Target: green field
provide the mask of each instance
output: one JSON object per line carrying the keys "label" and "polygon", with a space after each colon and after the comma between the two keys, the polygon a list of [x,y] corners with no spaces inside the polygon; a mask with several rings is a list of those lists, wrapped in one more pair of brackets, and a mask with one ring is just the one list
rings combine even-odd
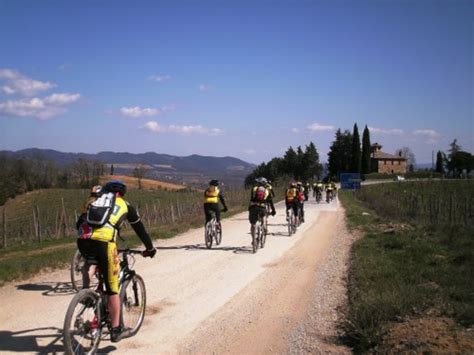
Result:
{"label": "green field", "polygon": [[470,181],[439,181],[435,182],[410,182],[365,186],[357,193],[343,192],[339,195],[346,209],[350,227],[361,231],[365,236],[353,245],[349,284],[349,308],[347,321],[344,325],[347,343],[358,353],[366,352],[378,345],[393,324],[410,318],[421,318],[429,316],[448,317],[454,319],[459,326],[470,327],[474,324],[474,284],[471,279],[474,274],[474,230],[472,208],[474,193],[474,183]]}

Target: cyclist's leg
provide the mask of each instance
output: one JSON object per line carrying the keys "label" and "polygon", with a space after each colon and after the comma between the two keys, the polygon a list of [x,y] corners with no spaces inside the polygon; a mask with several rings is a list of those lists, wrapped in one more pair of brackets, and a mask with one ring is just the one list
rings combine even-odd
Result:
{"label": "cyclist's leg", "polygon": [[98,258],[97,251],[95,247],[93,242],[89,239],[77,239],[77,245],[80,252],[85,261],[82,271],[83,283],[82,288],[89,288],[90,284],[90,281],[93,277],[95,275]]}
{"label": "cyclist's leg", "polygon": [[220,226],[221,214],[220,208],[218,204],[213,204],[212,208],[215,213],[216,217],[216,221],[219,226]]}
{"label": "cyclist's leg", "polygon": [[292,207],[293,209],[293,216],[294,220],[293,224],[297,226],[299,221],[298,218],[298,213],[299,203],[296,199],[295,201],[294,199]]}
{"label": "cyclist's leg", "polygon": [[251,233],[255,228],[255,224],[257,223],[258,219],[258,207],[256,206],[250,206],[249,211],[249,221],[251,225]]}
{"label": "cyclist's leg", "polygon": [[210,210],[212,209],[212,205],[214,205],[215,204],[205,203],[204,204],[205,222],[205,224],[210,221],[212,217],[211,216]]}
{"label": "cyclist's leg", "polygon": [[110,320],[113,329],[120,326],[120,299],[118,294],[119,290],[119,284],[118,277],[120,265],[119,264],[119,259],[117,252],[116,243],[112,242],[103,242],[95,241],[99,252],[99,268],[104,280],[108,297],[108,308]]}

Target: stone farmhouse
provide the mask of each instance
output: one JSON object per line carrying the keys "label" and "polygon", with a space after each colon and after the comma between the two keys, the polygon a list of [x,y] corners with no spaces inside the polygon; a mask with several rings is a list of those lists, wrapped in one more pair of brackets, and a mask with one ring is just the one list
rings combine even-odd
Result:
{"label": "stone farmhouse", "polygon": [[372,172],[384,173],[385,174],[405,174],[407,171],[407,163],[405,158],[400,155],[394,155],[386,153],[381,150],[382,146],[378,143],[374,143],[371,147],[371,168]]}

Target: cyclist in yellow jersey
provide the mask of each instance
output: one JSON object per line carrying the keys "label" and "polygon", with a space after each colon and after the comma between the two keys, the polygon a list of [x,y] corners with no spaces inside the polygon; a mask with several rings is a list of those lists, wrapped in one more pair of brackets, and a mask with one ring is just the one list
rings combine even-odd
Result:
{"label": "cyclist in yellow jersey", "polygon": [[91,225],[87,220],[87,212],[81,214],[76,224],[79,236],[77,242],[78,247],[82,255],[86,260],[86,265],[97,264],[102,275],[108,296],[108,308],[112,327],[111,332],[111,342],[117,342],[122,339],[122,330],[120,326],[120,313],[119,282],[118,277],[120,266],[117,252],[116,239],[119,234],[120,228],[123,222],[127,220],[147,249],[141,254],[146,257],[154,257],[156,251],[136,209],[125,200],[123,198],[126,192],[126,186],[122,181],[112,180],[107,183],[103,188],[104,193],[112,193],[115,197],[115,202],[111,213],[103,225]]}
{"label": "cyclist in yellow jersey", "polygon": [[274,206],[273,199],[275,197],[275,193],[273,189],[273,187],[270,180],[267,180],[265,187],[268,190],[269,194],[269,195],[266,202],[267,212],[273,216],[276,214],[276,211]]}
{"label": "cyclist in yellow jersey", "polygon": [[222,212],[226,212],[228,210],[223,194],[219,188],[220,184],[218,180],[212,180],[209,182],[209,186],[204,192],[204,210],[206,219],[205,224],[211,220],[211,211],[214,211],[216,216],[216,220],[220,227],[220,213],[221,211],[219,207],[219,203],[220,201],[223,207]]}

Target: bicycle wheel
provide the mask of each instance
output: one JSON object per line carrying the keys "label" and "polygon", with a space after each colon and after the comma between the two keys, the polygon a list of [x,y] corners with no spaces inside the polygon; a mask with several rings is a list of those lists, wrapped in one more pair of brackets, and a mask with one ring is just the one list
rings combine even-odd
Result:
{"label": "bicycle wheel", "polygon": [[256,253],[258,246],[258,241],[256,235],[256,226],[254,225],[251,226],[252,244],[252,249],[253,253]]}
{"label": "bicycle wheel", "polygon": [[76,251],[71,260],[71,268],[70,272],[71,276],[71,280],[72,288],[77,291],[81,290],[83,287],[83,268],[85,264],[85,260],[82,256],[79,250],[76,250]]}
{"label": "bicycle wheel", "polygon": [[260,248],[264,248],[266,240],[267,232],[267,227],[265,224],[261,229],[260,244]]}
{"label": "bicycle wheel", "polygon": [[211,222],[207,222],[205,228],[205,243],[207,248],[209,249],[212,247],[213,239],[212,228],[212,224]]}
{"label": "bicycle wheel", "polygon": [[216,224],[216,232],[215,237],[216,245],[220,245],[222,240],[222,227],[218,224]]}
{"label": "bicycle wheel", "polygon": [[260,247],[260,243],[262,236],[262,228],[260,223],[257,223],[256,230],[256,244],[258,249]]}
{"label": "bicycle wheel", "polygon": [[127,280],[121,285],[120,296],[122,310],[121,313],[121,321],[124,331],[124,337],[129,337],[135,335],[140,328],[144,320],[146,304],[146,294],[145,283],[141,276],[135,274],[131,279]]}
{"label": "bicycle wheel", "polygon": [[101,315],[100,296],[92,290],[86,289],[79,291],[72,300],[67,310],[64,323],[63,330],[65,349],[65,354],[92,354],[96,352],[100,342],[102,332],[102,328],[100,324]]}
{"label": "bicycle wheel", "polygon": [[292,209],[288,215],[287,220],[288,230],[289,236],[291,236],[293,232],[293,225],[292,227],[293,221],[293,214]]}

